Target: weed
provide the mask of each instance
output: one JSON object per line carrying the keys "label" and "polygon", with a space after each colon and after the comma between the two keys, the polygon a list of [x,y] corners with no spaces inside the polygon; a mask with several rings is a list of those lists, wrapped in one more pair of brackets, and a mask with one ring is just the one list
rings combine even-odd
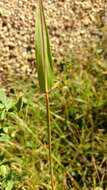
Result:
{"label": "weed", "polygon": [[[50,113],[52,128],[52,148],[53,152],[52,156],[54,163],[54,170],[56,189],[60,190],[64,189],[68,190],[72,188],[76,190],[79,189],[84,189],[88,190],[97,187],[107,188],[107,149],[106,151],[107,143],[107,131],[106,127],[107,119],[107,83],[106,68],[101,56],[99,54],[93,53],[87,63],[81,63],[76,59],[63,60],[63,69],[61,73],[57,73],[57,84],[50,92],[51,111]],[[47,127],[46,120],[46,113],[44,101],[44,95],[38,93],[38,87],[29,80],[26,82],[16,81],[20,83],[20,88],[12,79],[12,82],[8,84],[8,90],[0,89],[0,106],[1,104],[0,113],[4,110],[6,110],[3,118],[0,119],[0,181],[1,189],[6,189],[9,185],[11,189],[26,189],[30,190],[51,189],[49,182],[50,176],[49,177],[48,158]],[[10,101],[12,102],[9,109],[5,108],[5,103]]]}
{"label": "weed", "polygon": [[51,131],[50,118],[50,114],[49,97],[49,90],[52,86],[53,76],[52,59],[51,54],[49,42],[49,39],[46,24],[45,20],[44,11],[42,3],[42,0],[39,0],[38,3],[38,9],[36,19],[36,30],[35,35],[36,35],[35,39],[36,47],[36,59],[38,75],[39,82],[41,91],[44,93],[45,93],[46,102],[47,118],[48,134],[49,152],[50,169],[51,181],[52,190],[54,190],[53,172],[52,160],[51,151]]}

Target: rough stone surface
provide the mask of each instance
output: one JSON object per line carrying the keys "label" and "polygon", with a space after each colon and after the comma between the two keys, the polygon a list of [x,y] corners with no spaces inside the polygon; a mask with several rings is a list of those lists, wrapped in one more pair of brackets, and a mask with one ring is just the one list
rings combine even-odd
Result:
{"label": "rough stone surface", "polygon": [[[99,39],[100,34],[98,30],[97,21],[97,16],[99,15],[103,18],[103,22],[107,22],[105,18],[106,13],[105,8],[106,2],[103,0],[46,0],[42,3],[44,3],[45,13],[51,41],[52,49],[54,57],[59,62],[61,58],[72,53],[83,54],[85,53],[81,50],[89,45],[94,45]],[[30,74],[30,72],[34,67],[35,52],[34,51],[34,42],[35,20],[35,15],[37,4],[37,0],[0,0],[0,66],[0,74],[5,70],[18,73],[22,74],[25,73]]]}

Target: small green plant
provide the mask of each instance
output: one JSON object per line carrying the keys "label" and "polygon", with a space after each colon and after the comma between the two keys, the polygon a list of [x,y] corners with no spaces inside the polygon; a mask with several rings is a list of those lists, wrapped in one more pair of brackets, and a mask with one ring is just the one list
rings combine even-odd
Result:
{"label": "small green plant", "polygon": [[53,73],[52,60],[50,48],[49,41],[48,33],[46,25],[45,17],[44,13],[42,0],[39,0],[38,3],[38,7],[36,19],[36,30],[35,34],[36,36],[35,40],[36,48],[36,59],[38,75],[39,82],[41,91],[44,93],[45,93],[46,101],[47,118],[48,134],[49,152],[50,170],[51,178],[51,182],[52,190],[54,190],[53,175],[52,157],[51,154],[51,133],[50,116],[49,99],[49,93],[48,93],[52,86],[53,80]]}
{"label": "small green plant", "polygon": [[0,90],[0,120],[4,120],[6,116],[7,113],[13,109],[14,105],[14,101],[7,97],[4,89],[2,87]]}

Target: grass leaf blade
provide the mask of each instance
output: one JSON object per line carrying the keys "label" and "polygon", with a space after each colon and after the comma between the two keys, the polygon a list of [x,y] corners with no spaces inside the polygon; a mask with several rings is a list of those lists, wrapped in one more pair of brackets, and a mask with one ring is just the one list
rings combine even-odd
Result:
{"label": "grass leaf blade", "polygon": [[48,91],[52,86],[53,79],[53,75],[52,58],[50,48],[48,33],[46,25],[45,17],[43,7],[42,0],[39,0],[38,2],[38,6],[36,20],[36,26],[35,37],[36,55],[36,59],[38,75],[39,83],[41,91],[44,92]]}

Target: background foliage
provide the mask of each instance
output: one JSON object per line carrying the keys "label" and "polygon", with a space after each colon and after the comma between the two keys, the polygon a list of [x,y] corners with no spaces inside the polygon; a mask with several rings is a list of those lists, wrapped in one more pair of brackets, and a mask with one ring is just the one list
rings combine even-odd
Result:
{"label": "background foliage", "polygon": [[[58,65],[56,65],[56,73],[57,77],[53,88],[50,94],[52,131],[52,143],[54,167],[54,177],[56,189],[61,190],[68,190],[72,188],[75,190],[80,189],[93,189],[98,186],[98,187],[107,188],[107,131],[106,127],[107,119],[107,73],[106,60],[103,55],[102,50],[100,47],[96,50],[90,49],[90,55],[88,61],[81,62],[77,59],[73,57],[66,58]],[[48,161],[47,130],[45,118],[45,104],[43,95],[39,95],[39,88],[34,74],[32,78],[24,80],[18,79],[17,81],[15,76],[8,79],[3,88],[0,89],[0,189],[3,190],[35,190],[33,189],[41,190],[50,189],[48,166]]]}

